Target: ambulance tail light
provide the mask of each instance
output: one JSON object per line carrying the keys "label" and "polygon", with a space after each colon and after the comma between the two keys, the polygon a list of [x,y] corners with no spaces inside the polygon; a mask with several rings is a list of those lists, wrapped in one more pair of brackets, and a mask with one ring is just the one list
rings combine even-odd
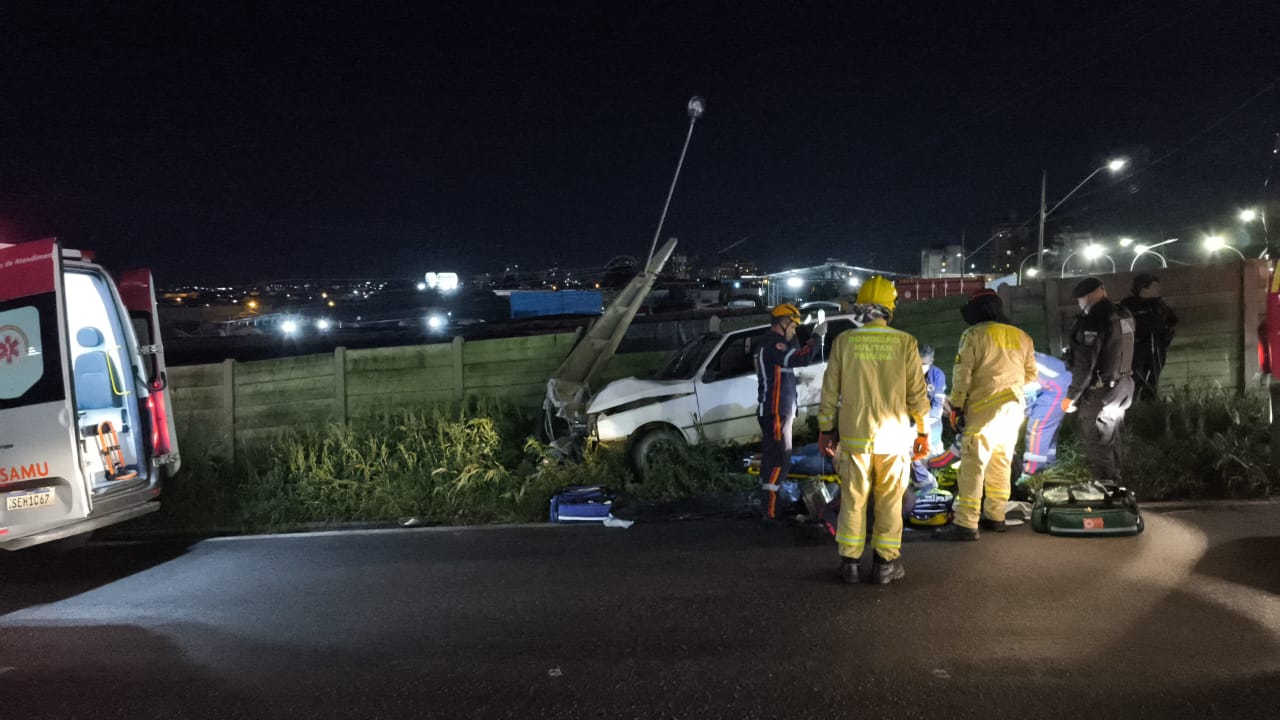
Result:
{"label": "ambulance tail light", "polygon": [[171,453],[172,445],[169,434],[168,411],[165,401],[165,396],[163,392],[155,392],[147,398],[147,405],[151,420],[151,445],[153,457],[160,459]]}

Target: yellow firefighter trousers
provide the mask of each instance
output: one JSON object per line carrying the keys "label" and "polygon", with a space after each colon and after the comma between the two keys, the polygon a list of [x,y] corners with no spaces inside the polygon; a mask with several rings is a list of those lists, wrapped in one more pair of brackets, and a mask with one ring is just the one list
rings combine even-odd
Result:
{"label": "yellow firefighter trousers", "polygon": [[989,520],[1000,521],[1005,519],[1006,506],[1010,496],[1010,468],[1020,428],[1024,418],[1024,408],[1020,401],[1008,401],[982,413],[974,424],[965,428],[961,446],[961,461],[958,480],[958,492],[954,505],[954,523],[964,528],[977,529],[981,510]]}
{"label": "yellow firefighter trousers", "polygon": [[870,538],[870,546],[884,560],[891,561],[900,557],[903,527],[902,499],[910,478],[910,461],[907,455],[853,454],[840,450],[837,460],[837,469],[841,482],[841,506],[836,537],[839,555],[848,558],[860,558],[868,539],[866,535],[866,511],[869,498],[874,502],[874,524]]}

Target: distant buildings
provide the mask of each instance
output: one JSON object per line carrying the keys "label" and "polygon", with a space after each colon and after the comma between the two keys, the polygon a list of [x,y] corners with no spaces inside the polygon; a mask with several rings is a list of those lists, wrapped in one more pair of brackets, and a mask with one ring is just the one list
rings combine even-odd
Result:
{"label": "distant buildings", "polygon": [[962,274],[961,270],[964,259],[963,247],[959,245],[947,245],[941,249],[936,248],[921,250],[921,265],[920,278],[930,278],[956,277]]}

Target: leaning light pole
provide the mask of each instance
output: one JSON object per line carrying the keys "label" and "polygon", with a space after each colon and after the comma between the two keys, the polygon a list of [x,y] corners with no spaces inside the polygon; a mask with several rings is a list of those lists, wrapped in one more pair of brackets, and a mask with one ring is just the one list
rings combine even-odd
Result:
{"label": "leaning light pole", "polygon": [[694,96],[687,102],[687,112],[690,119],[688,130],[669,190],[662,211],[645,265],[647,267],[656,249],[657,245],[682,167],[696,121],[704,114],[706,102],[701,96]]}

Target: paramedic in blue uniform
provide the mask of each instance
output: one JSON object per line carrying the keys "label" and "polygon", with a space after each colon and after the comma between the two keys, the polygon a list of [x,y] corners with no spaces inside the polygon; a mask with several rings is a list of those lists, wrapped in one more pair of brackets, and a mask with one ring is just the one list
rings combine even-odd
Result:
{"label": "paramedic in blue uniform", "polygon": [[[931,346],[923,344],[918,347],[930,401],[930,409],[927,420],[928,426],[929,457],[942,453],[944,449],[942,442],[942,421],[944,406],[946,399],[946,377],[942,370],[934,364],[935,351]],[[925,460],[912,462],[912,486],[910,490],[916,494],[920,494],[936,488],[937,484]]]}
{"label": "paramedic in blue uniform", "polygon": [[792,444],[792,428],[797,409],[797,384],[794,369],[808,365],[819,360],[822,337],[826,331],[826,323],[818,324],[807,344],[801,347],[795,337],[801,322],[800,310],[793,304],[784,302],[773,309],[771,326],[758,342],[755,353],[755,362],[758,381],[758,418],[762,436],[761,487],[766,492],[764,516],[768,519],[776,518],[779,483],[786,478],[791,464]]}
{"label": "paramedic in blue uniform", "polygon": [[1064,416],[1062,401],[1070,386],[1072,377],[1064,362],[1047,354],[1036,352],[1035,357],[1038,372],[1036,384],[1027,388],[1027,416],[1021,482],[1056,462],[1057,434]]}

